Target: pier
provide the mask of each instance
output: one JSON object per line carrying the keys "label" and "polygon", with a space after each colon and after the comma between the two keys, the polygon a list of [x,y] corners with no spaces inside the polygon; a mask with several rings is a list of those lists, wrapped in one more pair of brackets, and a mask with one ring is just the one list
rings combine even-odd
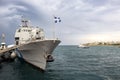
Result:
{"label": "pier", "polygon": [[0,52],[0,65],[1,67],[1,63],[5,62],[9,62],[14,61],[14,60],[17,56],[16,49],[21,46],[23,46],[23,44],[21,45],[15,45],[11,47],[8,48],[7,46],[5,49],[1,49]]}

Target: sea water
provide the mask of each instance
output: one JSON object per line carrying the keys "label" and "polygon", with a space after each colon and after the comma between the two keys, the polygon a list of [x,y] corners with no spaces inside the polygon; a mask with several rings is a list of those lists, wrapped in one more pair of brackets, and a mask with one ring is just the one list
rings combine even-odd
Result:
{"label": "sea water", "polygon": [[32,66],[20,61],[16,60],[13,62],[6,62],[1,64],[0,75],[0,80],[120,80],[120,48],[116,47],[108,46],[98,46],[86,48],[79,48],[76,46],[58,46],[53,53],[55,60],[54,62],[51,62],[47,64],[46,70],[45,72],[41,72],[41,71],[37,69],[32,67]]}

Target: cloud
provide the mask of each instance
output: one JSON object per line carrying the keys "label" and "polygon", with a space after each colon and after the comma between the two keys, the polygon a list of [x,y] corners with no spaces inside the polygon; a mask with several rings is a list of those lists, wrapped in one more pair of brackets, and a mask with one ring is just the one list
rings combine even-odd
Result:
{"label": "cloud", "polygon": [[[93,0],[69,0],[71,1],[65,0],[57,0],[59,1],[53,0],[32,0],[34,1],[26,0],[19,0],[21,1],[13,0],[8,1],[4,0],[1,0],[0,3],[0,11],[1,9],[0,18],[0,34],[3,32],[7,33],[5,34],[11,33],[10,36],[5,36],[14,38],[13,37],[15,31],[18,27],[20,23],[20,19],[21,15],[23,15],[27,18],[31,20],[32,23],[31,24],[39,26],[43,28],[44,29],[47,36],[48,37],[52,37],[52,29],[54,24],[53,23],[53,16],[60,16],[62,20],[62,22],[56,25],[55,24],[56,30],[56,36],[60,38],[62,41],[61,45],[62,44],[79,44],[79,42],[88,42],[97,39],[95,40],[99,40],[102,38],[101,37],[105,40],[110,39],[109,36],[109,32],[115,39],[119,40],[120,39],[115,36],[118,36],[116,32],[119,32],[120,28],[119,25],[120,27],[119,21],[120,23],[120,9],[120,1],[118,0],[101,0],[97,1]],[[11,29],[12,27],[12,30],[8,30]],[[13,39],[12,39],[13,41],[15,40]],[[95,37],[98,36],[100,37]],[[9,40],[8,38],[7,41]]]}

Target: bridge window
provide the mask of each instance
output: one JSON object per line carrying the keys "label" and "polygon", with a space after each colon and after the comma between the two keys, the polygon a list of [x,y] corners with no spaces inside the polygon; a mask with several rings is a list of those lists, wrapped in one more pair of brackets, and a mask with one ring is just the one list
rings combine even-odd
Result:
{"label": "bridge window", "polygon": [[21,29],[19,29],[18,32],[21,32]]}
{"label": "bridge window", "polygon": [[39,32],[36,32],[36,34],[39,34]]}

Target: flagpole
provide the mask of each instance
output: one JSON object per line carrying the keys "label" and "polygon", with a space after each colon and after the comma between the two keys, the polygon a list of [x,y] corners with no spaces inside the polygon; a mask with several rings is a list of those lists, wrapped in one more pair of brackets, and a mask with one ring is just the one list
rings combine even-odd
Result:
{"label": "flagpole", "polygon": [[53,22],[53,38],[54,40],[56,36],[55,35],[55,22]]}
{"label": "flagpole", "polygon": [[[55,21],[53,20],[53,25],[52,29],[53,33],[53,39],[55,39]],[[55,17],[53,14],[53,18]]]}
{"label": "flagpole", "polygon": [[53,38],[56,39],[58,39],[56,37],[55,30],[56,28],[54,27],[56,27],[55,23],[56,24],[60,22],[61,22],[61,21],[60,17],[57,17],[53,15],[54,19],[53,28]]}

